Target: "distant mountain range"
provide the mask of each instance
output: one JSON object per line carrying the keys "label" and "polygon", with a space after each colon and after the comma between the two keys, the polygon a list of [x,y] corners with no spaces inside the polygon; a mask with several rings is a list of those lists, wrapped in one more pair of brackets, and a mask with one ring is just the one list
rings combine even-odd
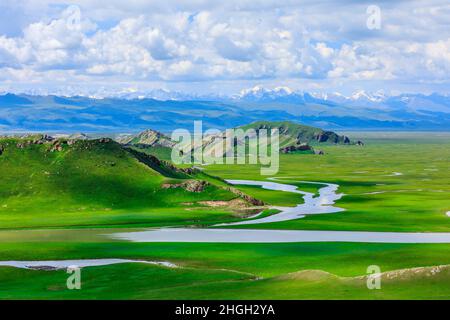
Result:
{"label": "distant mountain range", "polygon": [[440,95],[435,93],[430,95],[418,94],[404,94],[393,96],[387,95],[380,91],[371,93],[361,90],[354,92],[351,96],[346,96],[337,92],[333,93],[317,93],[297,92],[293,91],[286,87],[280,87],[273,89],[266,89],[258,86],[251,89],[242,90],[240,94],[234,97],[234,101],[241,101],[265,103],[271,103],[275,102],[282,103],[293,103],[299,105],[313,103],[324,105],[332,105],[349,107],[372,108],[383,110],[403,108],[406,111],[416,112],[419,111],[426,111],[450,113],[450,96],[446,95]]}
{"label": "distant mountain range", "polygon": [[0,96],[0,132],[64,132],[68,133],[83,132],[107,132],[134,133],[150,128],[167,133],[177,128],[193,130],[193,120],[203,120],[204,129],[213,128],[222,129],[239,126],[256,121],[292,121],[331,130],[450,130],[450,96],[437,94],[405,94],[394,96],[386,95],[382,92],[371,93],[360,91],[348,96],[337,93],[328,94],[300,92],[284,87],[270,89],[255,87],[241,92],[233,96],[193,96],[161,90],[146,94],[131,92],[113,98],[67,97],[50,95],[42,96],[9,93]]}

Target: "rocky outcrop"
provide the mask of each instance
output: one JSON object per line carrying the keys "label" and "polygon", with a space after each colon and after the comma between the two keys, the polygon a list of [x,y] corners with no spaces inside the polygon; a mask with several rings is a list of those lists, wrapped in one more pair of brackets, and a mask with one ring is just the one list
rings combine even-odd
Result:
{"label": "rocky outcrop", "polygon": [[290,153],[298,151],[311,151],[313,150],[312,147],[305,143],[302,143],[298,145],[293,145],[282,148],[280,150],[281,153]]}
{"label": "rocky outcrop", "polygon": [[[448,274],[450,270],[450,265],[439,265],[435,266],[423,267],[418,267],[388,271],[381,273],[380,276],[381,280],[401,280],[422,279],[425,277],[430,277],[437,276],[442,273]],[[370,276],[360,276],[356,279],[361,279],[365,280]]]}
{"label": "rocky outcrop", "polygon": [[168,177],[179,178],[189,178],[190,175],[200,172],[200,170],[193,168],[179,168],[168,162],[167,161],[161,160],[154,156],[133,149],[129,147],[127,147],[124,149],[133,154],[138,161],[146,165],[156,171]]}
{"label": "rocky outcrop", "polygon": [[109,138],[101,138],[97,140],[99,141],[97,142],[106,144],[108,143],[111,143],[113,140]]}
{"label": "rocky outcrop", "polygon": [[149,129],[135,135],[120,136],[116,138],[116,141],[122,144],[128,145],[132,145],[134,146],[143,148],[148,147],[155,147],[159,146],[172,148],[176,143],[167,136],[160,132],[153,130]]}
{"label": "rocky outcrop", "polygon": [[55,140],[52,145],[49,149],[48,151],[53,152],[59,152],[63,150],[63,144],[66,143],[65,141]]}
{"label": "rocky outcrop", "polygon": [[20,141],[16,144],[16,148],[22,149],[28,146],[33,145],[41,145],[50,143],[55,141],[55,138],[45,134],[41,135],[34,135],[26,136]]}
{"label": "rocky outcrop", "polygon": [[264,202],[255,198],[252,197],[233,187],[226,187],[226,191],[227,190],[238,196],[243,199],[247,202],[250,203],[255,206],[264,206]]}
{"label": "rocky outcrop", "polygon": [[255,206],[243,199],[243,198],[238,197],[231,200],[226,201],[222,200],[202,201],[197,202],[197,204],[210,207],[216,208],[220,208],[232,211],[236,217],[243,218],[247,218],[256,214],[260,213],[267,207],[263,206]]}
{"label": "rocky outcrop", "polygon": [[65,145],[71,146],[76,144],[78,142],[84,142],[92,144],[85,144],[86,150],[90,145],[98,143],[103,144],[108,144],[114,141],[110,138],[102,138],[95,140],[91,140],[83,138],[55,138],[45,134],[41,135],[27,135],[23,136],[17,141],[16,146],[17,148],[22,149],[32,145],[43,145],[48,146],[47,149],[48,152],[56,152],[63,151]]}
{"label": "rocky outcrop", "polygon": [[323,133],[321,133],[316,136],[316,140],[319,142],[324,142],[328,141],[329,137],[325,132]]}
{"label": "rocky outcrop", "polygon": [[201,180],[188,180],[181,183],[172,184],[168,183],[166,183],[161,186],[163,189],[182,188],[187,191],[190,192],[203,192],[205,189],[209,184],[208,182]]}
{"label": "rocky outcrop", "polygon": [[346,136],[340,136],[335,133],[331,131],[322,131],[315,136],[315,139],[320,143],[326,142],[340,144],[338,143],[346,144],[350,144],[351,140]]}

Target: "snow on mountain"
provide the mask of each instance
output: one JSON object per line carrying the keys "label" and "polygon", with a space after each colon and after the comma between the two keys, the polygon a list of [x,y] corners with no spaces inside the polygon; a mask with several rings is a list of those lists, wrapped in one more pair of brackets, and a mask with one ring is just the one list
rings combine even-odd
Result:
{"label": "snow on mountain", "polygon": [[361,90],[354,92],[351,96],[346,96],[338,92],[328,93],[295,91],[287,87],[278,87],[270,89],[259,86],[254,86],[256,87],[241,90],[239,94],[233,98],[236,100],[261,102],[268,101],[274,101],[285,102],[289,101],[294,102],[314,102],[319,103],[323,102],[346,103],[379,103],[384,101],[388,98],[382,90],[372,93]]}
{"label": "snow on mountain", "polygon": [[277,87],[273,89],[269,89],[258,86],[254,86],[256,87],[241,90],[239,94],[235,98],[239,100],[249,100],[270,99],[275,100],[282,97],[291,96],[296,94],[290,88],[286,87]]}
{"label": "snow on mountain", "polygon": [[[138,130],[153,129],[166,132],[200,118],[208,128],[228,128],[259,120],[282,121],[295,119],[300,122],[309,125],[320,125],[326,128],[428,130],[450,130],[450,97],[446,95],[405,94],[394,96],[386,96],[381,92],[374,93],[360,92],[347,96],[337,93],[311,93],[296,91],[283,87],[272,89],[257,87],[242,92],[239,96],[232,97],[203,96],[199,97],[177,94],[169,91],[143,92],[132,90],[117,93],[125,98],[114,97],[98,99],[76,96],[71,97],[57,96],[17,95],[9,93],[0,96],[0,131],[96,132],[125,132],[131,128]],[[171,101],[160,101],[155,99],[167,100]]]}
{"label": "snow on mountain", "polygon": [[[450,95],[436,93],[428,95],[422,94],[411,94],[389,95],[380,90],[373,92],[362,90],[355,91],[349,95],[345,95],[339,92],[308,92],[294,89],[284,86],[269,88],[259,85],[251,88],[244,89],[235,95],[206,94],[188,93],[163,89],[144,90],[133,86],[113,89],[109,88],[97,88],[91,91],[80,92],[76,87],[68,87],[59,91],[35,90],[23,93],[32,96],[46,96],[51,95],[59,97],[87,97],[95,99],[102,99],[113,98],[125,100],[137,100],[150,99],[160,101],[206,101],[245,104],[256,104],[261,103],[269,105],[274,105],[278,103],[283,106],[289,105],[291,109],[299,106],[308,105],[318,107],[320,106],[337,108],[349,108],[353,110],[369,109],[376,111],[396,112],[407,111],[417,113],[424,111],[450,113]],[[8,91],[2,91],[4,97]],[[7,97],[5,97],[3,102],[6,103]],[[315,109],[324,111],[324,108]]]}
{"label": "snow on mountain", "polygon": [[234,102],[271,103],[285,103],[299,105],[309,104],[346,107],[356,109],[366,109],[390,112],[399,112],[406,111],[419,114],[424,111],[433,112],[450,113],[450,95],[433,93],[429,95],[419,94],[414,94],[388,95],[382,89],[374,92],[369,92],[362,90],[358,90],[347,96],[338,92],[329,93],[323,92],[312,92],[296,91],[286,87],[278,87],[271,89],[260,86],[256,86],[252,88],[241,90],[239,95],[233,97]]}
{"label": "snow on mountain", "polygon": [[360,101],[377,102],[381,102],[386,100],[386,96],[382,90],[377,91],[373,93],[369,93],[363,90],[359,90],[357,91],[356,91],[349,97],[348,98],[353,101]]}

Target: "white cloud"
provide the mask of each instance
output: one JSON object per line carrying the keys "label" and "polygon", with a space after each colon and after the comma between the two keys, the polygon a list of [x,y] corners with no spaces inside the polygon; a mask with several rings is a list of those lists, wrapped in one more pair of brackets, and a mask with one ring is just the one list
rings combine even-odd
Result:
{"label": "white cloud", "polygon": [[[43,16],[25,26],[22,35],[13,37],[0,34],[0,70],[7,81],[47,81],[57,74],[59,79],[76,82],[80,79],[94,83],[100,78],[106,82],[147,81],[235,81],[237,88],[242,81],[266,79],[282,83],[295,79],[310,79],[307,81],[374,81],[395,80],[401,82],[447,81],[450,68],[450,22],[444,16],[450,12],[450,6],[443,1],[397,3],[382,3],[382,29],[375,31],[367,30],[365,22],[367,5],[350,1],[337,6],[330,2],[316,4],[311,0],[299,5],[297,1],[229,1],[223,3],[199,0],[187,3],[173,0],[159,1],[113,1],[109,7],[100,1],[83,0],[77,1],[81,9],[79,18],[75,9],[57,0],[42,4],[32,0],[23,0],[20,5],[27,8],[30,19],[39,15],[36,9],[40,8]],[[6,6],[14,6],[14,2],[8,2]],[[59,2],[59,13],[54,9]]]}

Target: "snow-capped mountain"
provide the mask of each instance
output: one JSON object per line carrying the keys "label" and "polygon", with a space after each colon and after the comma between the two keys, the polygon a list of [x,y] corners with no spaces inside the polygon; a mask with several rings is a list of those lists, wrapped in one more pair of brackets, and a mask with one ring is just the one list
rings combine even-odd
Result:
{"label": "snow-capped mountain", "polygon": [[295,91],[287,87],[276,87],[272,89],[264,88],[260,86],[256,86],[249,89],[245,89],[241,90],[239,94],[232,97],[233,101],[256,102],[272,102],[295,103],[300,103],[313,102],[317,99],[313,94],[299,91]]}
{"label": "snow-capped mountain", "polygon": [[373,103],[379,103],[385,101],[389,96],[385,95],[383,91],[381,90],[372,93],[361,90],[356,91],[350,95],[346,96],[338,92],[329,93],[317,92],[310,92],[296,91],[288,87],[278,87],[270,89],[259,86],[254,86],[256,87],[241,90],[239,94],[233,97],[235,100],[254,101],[261,101],[259,102],[267,101],[294,100],[298,100],[298,102],[305,102],[314,100],[319,101],[325,101],[339,103],[352,103],[356,102]]}
{"label": "snow-capped mountain", "polygon": [[264,88],[260,86],[254,86],[256,87],[241,90],[240,92],[236,97],[236,98],[241,99],[251,99],[272,98],[276,98],[288,96],[293,94],[294,93],[290,88],[286,87],[277,87],[273,89],[270,89]]}
{"label": "snow-capped mountain", "polygon": [[[382,90],[371,92],[359,90],[347,95],[337,92],[330,93],[297,91],[284,87],[269,89],[258,86],[250,89],[242,90],[239,95],[233,97],[233,102],[253,110],[260,108],[282,110],[300,116],[325,121],[326,125],[333,125],[340,123],[346,126],[352,126],[356,123],[369,120],[383,121],[387,124],[399,122],[409,127],[436,127],[446,119],[450,118],[450,96],[436,93],[430,95],[420,94],[411,94],[391,95],[385,94]],[[368,128],[374,124],[366,122]]]}
{"label": "snow-capped mountain", "polygon": [[385,101],[387,97],[382,90],[377,91],[373,93],[369,93],[363,90],[358,90],[353,93],[350,97],[346,97],[350,100],[354,101],[358,101],[375,102],[373,103],[381,102]]}
{"label": "snow-capped mountain", "polygon": [[228,128],[260,120],[275,121],[293,120],[305,124],[330,129],[411,130],[450,130],[450,99],[449,95],[433,94],[404,94],[390,97],[380,92],[374,93],[360,92],[347,96],[337,93],[312,93],[297,91],[284,87],[272,89],[257,87],[250,90],[243,90],[239,95],[228,97],[186,95],[163,90],[150,92],[142,92],[131,90],[118,91],[114,97],[94,98],[83,96],[73,96],[8,94],[0,95],[0,132],[22,131],[75,132],[126,132],[131,129],[141,131],[150,128],[164,132],[191,124],[196,120],[202,120],[207,128]]}
{"label": "snow-capped mountain", "polygon": [[256,87],[241,90],[239,94],[232,97],[232,100],[236,102],[281,103],[288,103],[302,105],[309,103],[323,105],[334,105],[347,107],[372,108],[382,110],[388,110],[400,109],[412,111],[424,110],[449,113],[450,111],[450,96],[446,95],[434,93],[429,95],[419,94],[414,94],[388,95],[382,90],[371,92],[360,90],[356,91],[349,95],[345,95],[338,92],[329,93],[323,92],[310,92],[296,91],[287,87],[277,87],[272,89],[256,86]]}

